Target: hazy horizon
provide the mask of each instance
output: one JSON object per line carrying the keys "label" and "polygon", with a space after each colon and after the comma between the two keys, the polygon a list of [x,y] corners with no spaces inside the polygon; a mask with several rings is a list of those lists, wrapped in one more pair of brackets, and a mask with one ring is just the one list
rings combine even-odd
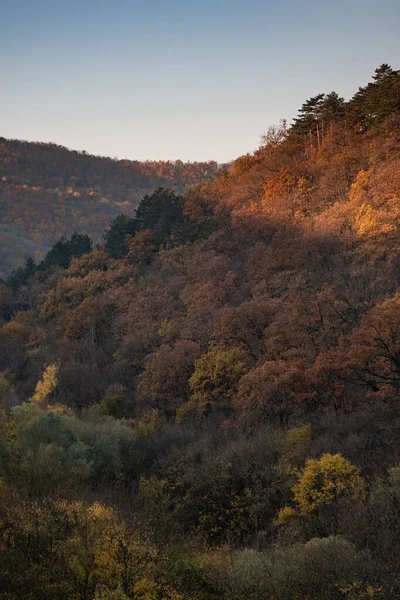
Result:
{"label": "hazy horizon", "polygon": [[35,3],[17,0],[11,4],[2,0],[0,59],[3,89],[0,105],[0,135],[9,138],[54,143],[100,156],[134,160],[229,161],[256,148],[263,133],[282,118],[292,120],[304,100],[313,94],[335,90],[347,99],[355,93],[359,84],[367,83],[377,65],[386,62],[399,69],[400,49],[398,38],[400,7],[392,0],[377,2],[356,0],[350,4],[341,0],[333,5],[312,0],[288,1],[280,4],[256,0],[243,4],[236,0],[187,4],[181,0],[173,0],[168,5],[160,0],[144,3],[120,0],[114,3],[74,0],[67,5],[58,1],[46,0]]}

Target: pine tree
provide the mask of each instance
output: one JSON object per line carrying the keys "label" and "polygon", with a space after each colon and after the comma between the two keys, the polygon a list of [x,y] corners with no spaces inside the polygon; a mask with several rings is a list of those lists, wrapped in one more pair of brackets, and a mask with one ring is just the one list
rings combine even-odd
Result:
{"label": "pine tree", "polygon": [[298,117],[295,118],[291,128],[292,132],[299,134],[307,134],[311,137],[317,133],[318,129],[318,125],[323,104],[324,94],[318,94],[305,102],[299,110]]}
{"label": "pine tree", "polygon": [[346,108],[346,118],[349,124],[352,125],[357,132],[361,133],[365,132],[368,128],[380,122],[388,116],[392,114],[400,111],[400,72],[392,69],[388,64],[384,63],[377,68],[373,77],[373,81],[369,83],[365,87],[361,87],[348,104]]}
{"label": "pine tree", "polygon": [[104,235],[105,245],[105,249],[108,254],[114,258],[120,258],[125,255],[127,251],[126,240],[127,236],[134,235],[137,229],[135,220],[127,215],[123,214],[119,214],[110,224]]}

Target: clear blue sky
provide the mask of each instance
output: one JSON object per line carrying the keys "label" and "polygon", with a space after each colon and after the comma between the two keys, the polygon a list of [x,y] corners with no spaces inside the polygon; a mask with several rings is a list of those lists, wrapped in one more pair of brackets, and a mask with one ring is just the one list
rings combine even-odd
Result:
{"label": "clear blue sky", "polygon": [[51,141],[97,154],[136,159],[229,160],[256,148],[261,134],[281,118],[291,119],[305,99],[317,93],[335,90],[347,98],[370,79],[375,68],[384,61],[400,69],[400,0],[284,0],[280,2],[268,0],[141,0],[0,0],[0,136],[39,141]]}

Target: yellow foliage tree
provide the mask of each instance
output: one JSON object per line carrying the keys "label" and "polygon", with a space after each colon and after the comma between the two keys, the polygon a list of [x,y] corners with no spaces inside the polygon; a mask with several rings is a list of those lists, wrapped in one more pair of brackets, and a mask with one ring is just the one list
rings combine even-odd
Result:
{"label": "yellow foliage tree", "polygon": [[361,203],[366,191],[367,191],[371,175],[371,171],[360,170],[356,177],[355,181],[351,185],[349,194],[349,198],[350,202],[357,204]]}
{"label": "yellow foliage tree", "polygon": [[181,422],[187,413],[193,411],[203,414],[212,406],[219,406],[222,408],[229,406],[232,398],[237,390],[237,385],[242,376],[246,373],[247,369],[245,356],[243,350],[236,348],[225,349],[221,348],[213,348],[207,353],[200,357],[195,363],[195,370],[190,379],[190,387],[193,393],[189,401],[178,409],[176,419],[177,423]]}
{"label": "yellow foliage tree", "polygon": [[356,226],[357,224],[358,234],[361,236],[366,235],[373,232],[378,228],[378,224],[374,209],[369,204],[363,203],[360,207],[355,216]]}
{"label": "yellow foliage tree", "polygon": [[319,460],[309,459],[297,483],[293,487],[294,499],[301,513],[311,512],[322,505],[326,505],[331,504],[340,499],[353,500],[358,500],[364,495],[364,484],[363,479],[360,474],[359,469],[339,454],[324,454]]}
{"label": "yellow foliage tree", "polygon": [[309,459],[299,475],[298,480],[292,488],[295,508],[285,507],[278,513],[277,523],[282,524],[295,515],[306,515],[314,512],[321,508],[327,508],[331,509],[340,502],[354,502],[361,501],[364,496],[364,481],[358,468],[340,454],[325,454],[319,459]]}
{"label": "yellow foliage tree", "polygon": [[54,363],[47,366],[44,372],[41,380],[39,380],[36,386],[34,395],[31,397],[31,401],[40,406],[44,407],[47,405],[48,399],[50,395],[55,389],[57,385],[57,377],[60,365],[56,363]]}
{"label": "yellow foliage tree", "polygon": [[68,513],[73,529],[73,535],[69,538],[67,551],[71,570],[74,574],[77,586],[83,597],[87,597],[91,590],[98,590],[98,598],[116,598],[133,597],[143,600],[156,600],[156,584],[153,577],[155,566],[156,552],[136,535],[132,531],[128,531],[124,522],[113,509],[100,503],[95,503],[85,508],[80,502],[70,505],[66,503],[65,508]]}

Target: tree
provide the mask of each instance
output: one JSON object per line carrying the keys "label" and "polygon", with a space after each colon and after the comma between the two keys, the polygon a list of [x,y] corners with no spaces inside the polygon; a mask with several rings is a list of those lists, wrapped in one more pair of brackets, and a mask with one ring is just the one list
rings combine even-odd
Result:
{"label": "tree", "polygon": [[336,533],[340,525],[339,513],[342,509],[348,510],[353,504],[358,505],[364,500],[365,492],[365,485],[359,469],[340,454],[327,454],[322,455],[320,459],[308,459],[304,468],[299,474],[297,482],[292,487],[294,507],[287,506],[280,511],[276,520],[277,524],[283,524],[295,516],[304,518],[310,517],[309,523],[312,533],[327,534]]}
{"label": "tree", "polygon": [[136,233],[136,235],[128,240],[125,247],[127,248],[126,261],[133,266],[138,277],[143,275],[156,257],[158,248],[155,241],[155,234],[150,230],[144,230]]}
{"label": "tree", "polygon": [[359,469],[339,454],[334,455],[325,454],[319,459],[309,459],[297,482],[293,487],[294,501],[301,514],[306,514],[312,512],[322,506],[329,506],[341,501],[356,501],[362,499],[364,494],[364,484]]}
{"label": "tree", "polygon": [[93,242],[87,234],[79,234],[75,232],[70,239],[68,243],[68,247],[70,255],[71,261],[73,257],[74,258],[78,258],[82,256],[91,252],[93,247]]}
{"label": "tree", "polygon": [[332,92],[324,96],[321,109],[322,126],[323,130],[326,129],[327,125],[337,122],[344,118],[345,114],[345,103],[344,98],[339,96],[334,90]]}
{"label": "tree", "polygon": [[344,117],[345,111],[345,103],[344,98],[338,96],[333,90],[330,94],[319,94],[306,101],[299,110],[299,116],[295,118],[290,130],[293,133],[303,135],[309,135],[311,141],[316,137],[317,146],[321,146],[322,142],[330,124],[338,122]]}
{"label": "tree", "polygon": [[318,362],[318,368],[323,373],[324,365],[336,375],[336,384],[343,383],[365,389],[368,397],[397,403],[400,392],[400,293],[395,296],[378,304],[363,316],[360,326],[356,328],[346,336],[342,337],[337,348],[333,349],[325,356],[321,356]]}
{"label": "tree", "polygon": [[54,267],[68,268],[73,258],[78,258],[83,255],[91,252],[93,244],[89,236],[85,234],[74,233],[70,239],[62,238],[51,248],[44,259],[39,266],[39,270],[48,270]]}
{"label": "tree", "polygon": [[265,423],[277,421],[282,426],[286,425],[290,417],[296,410],[296,393],[299,387],[304,390],[304,385],[301,366],[281,361],[268,361],[256,367],[243,376],[238,386],[238,390],[233,401],[233,405],[237,413],[240,422],[251,428],[256,427],[261,423]]}
{"label": "tree", "polygon": [[47,366],[43,374],[42,379],[38,382],[36,386],[34,395],[32,396],[31,401],[38,405],[42,407],[46,407],[50,396],[55,391],[57,384],[57,376],[59,369],[59,365],[54,363]]}
{"label": "tree", "polygon": [[18,376],[26,366],[28,359],[26,352],[29,340],[29,330],[26,325],[17,321],[12,321],[0,327],[0,372],[9,370]]}
{"label": "tree", "polygon": [[22,286],[27,284],[30,279],[36,271],[36,267],[35,262],[32,257],[27,257],[24,268],[19,268],[13,271],[5,280],[5,284],[9,287],[15,292]]}
{"label": "tree", "polygon": [[238,383],[247,370],[246,358],[242,350],[235,348],[230,349],[214,348],[195,362],[195,370],[189,381],[192,395],[188,403],[182,406],[177,413],[177,419],[179,423],[187,412],[195,411],[201,414],[207,413],[214,409],[231,412],[231,401],[236,392]]}
{"label": "tree", "polygon": [[379,123],[391,114],[398,113],[400,109],[400,71],[393,70],[388,64],[384,63],[377,68],[373,77],[373,82],[368,83],[366,87],[360,87],[358,91],[348,103],[346,109],[346,118],[349,124],[351,124],[358,133],[363,133],[373,125]]}
{"label": "tree", "polygon": [[110,223],[109,228],[104,232],[105,249],[110,256],[114,258],[120,258],[126,254],[127,250],[127,236],[133,236],[137,229],[137,225],[135,219],[132,218],[125,214],[120,214]]}
{"label": "tree", "polygon": [[385,81],[389,78],[396,76],[397,73],[392,68],[389,64],[385,63],[384,63],[379,66],[379,67],[375,69],[375,75],[373,76],[373,80],[377,83],[381,83]]}
{"label": "tree", "polygon": [[219,320],[214,335],[218,343],[222,345],[240,347],[254,360],[258,360],[264,351],[264,339],[266,330],[268,326],[272,322],[278,307],[278,303],[273,301],[253,301],[244,303],[237,307],[226,307],[220,311]]}
{"label": "tree", "polygon": [[201,351],[198,344],[189,340],[179,340],[173,344],[165,344],[161,346],[153,353],[147,356],[144,362],[145,369],[139,378],[138,387],[138,398],[143,402],[154,404],[159,408],[169,413],[188,400],[190,393],[189,381],[194,369],[194,364]]}
{"label": "tree", "polygon": [[305,101],[299,111],[299,115],[295,118],[290,130],[294,133],[304,135],[309,135],[311,139],[316,134],[318,146],[320,142],[320,129],[321,125],[320,120],[324,98],[324,94],[319,94]]}
{"label": "tree", "polygon": [[158,188],[152,195],[146,195],[140,202],[135,214],[135,223],[138,230],[151,230],[154,232],[156,243],[160,245],[166,242],[168,238],[177,226],[183,223],[184,219],[183,214],[183,197],[176,195],[173,191],[162,188]]}

